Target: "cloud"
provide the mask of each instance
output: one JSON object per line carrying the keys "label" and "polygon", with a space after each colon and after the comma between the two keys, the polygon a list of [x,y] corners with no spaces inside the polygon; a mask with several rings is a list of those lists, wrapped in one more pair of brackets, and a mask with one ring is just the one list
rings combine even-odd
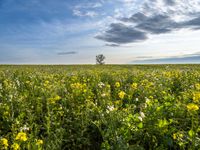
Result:
{"label": "cloud", "polygon": [[139,60],[132,61],[131,63],[138,64],[159,64],[157,63],[162,64],[181,64],[196,63],[200,63],[200,53],[193,53],[195,54],[190,54],[178,56],[167,57],[161,58],[155,58],[147,56],[146,58],[146,56],[142,57],[144,56],[139,57]]}
{"label": "cloud", "polygon": [[68,52],[58,52],[57,55],[68,55],[77,54],[77,52],[75,51],[70,51]]}
{"label": "cloud", "polygon": [[102,3],[98,2],[96,3],[87,3],[76,5],[73,10],[73,15],[81,17],[93,17],[98,16],[98,13],[94,10],[103,6]]}
{"label": "cloud", "polygon": [[184,22],[182,23],[181,24],[182,27],[185,28],[198,29],[200,29],[200,16],[199,16],[195,18]]}
{"label": "cloud", "polygon": [[115,44],[121,44],[140,41],[147,39],[146,33],[133,28],[133,27],[119,23],[113,23],[111,24],[110,25],[110,29],[105,32],[104,34],[98,35],[97,34],[96,38],[99,39],[103,40],[107,42],[111,42]]}
{"label": "cloud", "polygon": [[165,4],[168,5],[172,6],[176,4],[175,0],[164,0]]}
{"label": "cloud", "polygon": [[150,17],[145,17],[142,22],[137,24],[135,27],[135,28],[146,31],[148,33],[154,34],[158,34],[170,32],[174,30],[178,27],[178,24],[169,17],[169,16],[158,14],[159,15],[155,15]]}
{"label": "cloud", "polygon": [[82,8],[86,9],[91,8],[89,9],[95,8],[99,8],[103,6],[102,3],[98,2],[94,3],[88,3],[80,4],[75,6],[76,9],[82,9]]}
{"label": "cloud", "polygon": [[73,9],[73,13],[75,16],[84,17],[94,17],[98,15],[95,11],[85,11],[85,12],[75,9],[74,11]]}
{"label": "cloud", "polygon": [[105,44],[105,46],[114,47],[120,47],[120,45],[118,44]]}
{"label": "cloud", "polygon": [[[155,1],[146,0],[142,5],[138,12],[136,12],[130,16],[118,19],[115,23],[111,23],[107,29],[96,36],[96,38],[112,44],[121,44],[132,43],[146,40],[152,35],[164,34],[179,31],[177,30],[183,29],[200,30],[200,3],[195,0],[153,0]],[[131,0],[127,0],[127,2],[134,2]]]}

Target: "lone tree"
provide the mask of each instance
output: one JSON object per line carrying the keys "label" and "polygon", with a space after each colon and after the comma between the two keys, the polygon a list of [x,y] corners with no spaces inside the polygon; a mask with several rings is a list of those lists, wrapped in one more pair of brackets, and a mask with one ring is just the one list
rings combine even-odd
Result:
{"label": "lone tree", "polygon": [[96,56],[96,64],[101,64],[99,65],[105,64],[105,61],[104,61],[106,57],[102,54],[100,54]]}

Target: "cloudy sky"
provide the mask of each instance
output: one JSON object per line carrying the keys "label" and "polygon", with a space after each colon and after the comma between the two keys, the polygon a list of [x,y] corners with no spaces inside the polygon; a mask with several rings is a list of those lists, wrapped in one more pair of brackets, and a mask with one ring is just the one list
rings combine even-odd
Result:
{"label": "cloudy sky", "polygon": [[98,54],[104,54],[106,57],[106,63],[116,64],[139,63],[200,63],[200,0],[0,0],[0,63],[3,64],[95,64],[95,56]]}

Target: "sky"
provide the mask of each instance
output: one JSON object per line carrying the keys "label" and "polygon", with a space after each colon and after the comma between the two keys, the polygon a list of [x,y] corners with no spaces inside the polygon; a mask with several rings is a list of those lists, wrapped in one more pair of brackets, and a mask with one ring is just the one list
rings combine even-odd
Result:
{"label": "sky", "polygon": [[102,54],[106,57],[105,62],[108,64],[121,64],[160,63],[200,63],[200,0],[0,0],[0,64],[95,64],[96,55]]}

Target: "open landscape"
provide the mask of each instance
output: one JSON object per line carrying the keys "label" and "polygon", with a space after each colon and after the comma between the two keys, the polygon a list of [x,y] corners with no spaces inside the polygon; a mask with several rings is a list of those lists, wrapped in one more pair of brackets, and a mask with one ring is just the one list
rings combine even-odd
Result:
{"label": "open landscape", "polygon": [[13,66],[5,65],[0,67],[0,132],[1,140],[0,149],[29,149],[33,150],[84,149],[91,149],[96,150],[101,149],[110,150],[124,149],[139,150],[149,149],[153,150],[178,149],[200,149],[199,109],[200,99],[200,65],[90,65],[52,66],[48,65],[34,66]]}
{"label": "open landscape", "polygon": [[0,0],[0,150],[200,150],[200,24],[200,0]]}

